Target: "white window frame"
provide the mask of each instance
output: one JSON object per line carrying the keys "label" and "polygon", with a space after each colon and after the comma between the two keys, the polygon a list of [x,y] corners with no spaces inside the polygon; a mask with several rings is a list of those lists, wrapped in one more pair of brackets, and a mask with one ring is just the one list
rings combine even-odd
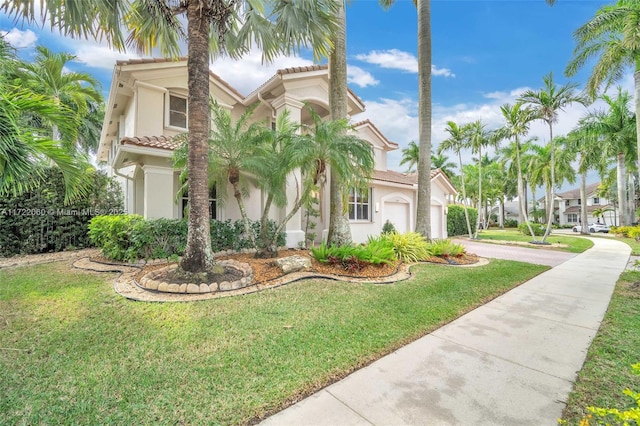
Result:
{"label": "white window frame", "polygon": [[[362,197],[362,192],[356,188],[350,188],[349,193],[349,198],[347,199],[349,220],[351,222],[372,222],[373,217],[372,206],[372,202],[373,192],[371,187],[366,190],[368,194],[368,198],[366,202],[361,201]],[[359,218],[357,212],[358,214],[358,206],[367,206],[367,218]],[[353,195],[353,201],[350,199]],[[353,213],[353,219],[352,216],[352,211]]]}
{"label": "white window frame", "polygon": [[[215,185],[209,189],[209,216],[211,220],[219,220],[217,192]],[[186,189],[181,198],[181,215],[183,219],[186,218],[185,211],[189,205],[189,200],[188,193]]]}
{"label": "white window frame", "polygon": [[[185,131],[188,130],[189,123],[188,122],[188,96],[180,93],[172,92],[168,92],[165,96],[165,128],[181,131]],[[186,127],[177,126],[171,124],[171,97],[180,98],[185,100],[185,119]],[[176,112],[182,113],[180,110]]]}
{"label": "white window frame", "polygon": [[567,219],[568,223],[578,223],[578,214],[576,213],[570,213],[568,214],[567,215]]}

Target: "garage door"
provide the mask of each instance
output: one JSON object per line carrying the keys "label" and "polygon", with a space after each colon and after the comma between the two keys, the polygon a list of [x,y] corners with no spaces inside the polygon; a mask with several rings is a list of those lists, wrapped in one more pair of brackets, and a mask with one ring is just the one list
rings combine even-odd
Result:
{"label": "garage door", "polygon": [[409,226],[409,203],[385,202],[383,208],[383,219],[382,223],[384,224],[387,220],[394,225],[395,229],[400,233],[404,233],[410,231]]}
{"label": "garage door", "polygon": [[444,238],[443,231],[443,221],[442,206],[437,206],[431,205],[431,234],[433,239],[440,239]]}

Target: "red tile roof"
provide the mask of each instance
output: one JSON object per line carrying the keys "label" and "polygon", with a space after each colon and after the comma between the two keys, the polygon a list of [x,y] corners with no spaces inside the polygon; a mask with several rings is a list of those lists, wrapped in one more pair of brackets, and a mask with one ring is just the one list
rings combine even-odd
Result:
{"label": "red tile roof", "polygon": [[[148,64],[157,63],[180,62],[186,62],[189,57],[183,56],[185,57],[174,58],[176,59],[168,58],[141,58],[125,60],[120,60],[116,61],[116,65],[127,65]],[[218,75],[210,70],[209,73],[214,79],[218,81],[226,88],[235,94],[238,98],[243,99],[244,95],[242,94]]]}
{"label": "red tile roof", "polygon": [[146,147],[162,149],[169,150],[174,150],[179,147],[179,143],[175,141],[171,138],[166,136],[153,136],[149,137],[143,136],[145,137],[125,137],[120,140],[120,144],[125,145],[125,144]]}
{"label": "red tile roof", "polygon": [[385,171],[375,170],[373,175],[373,179],[388,182],[410,185],[417,183],[417,179],[414,180],[413,178],[401,173],[389,170]]}
{"label": "red tile roof", "polygon": [[385,142],[393,147],[397,148],[398,144],[389,140],[384,135],[373,123],[370,119],[366,119],[364,120],[353,124],[353,127],[359,127],[363,125],[368,124],[369,125],[383,137]]}

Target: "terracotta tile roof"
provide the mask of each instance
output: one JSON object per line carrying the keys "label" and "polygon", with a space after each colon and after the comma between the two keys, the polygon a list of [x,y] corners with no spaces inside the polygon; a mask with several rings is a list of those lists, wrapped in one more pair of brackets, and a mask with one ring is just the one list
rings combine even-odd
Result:
{"label": "terracotta tile roof", "polygon": [[[563,199],[580,199],[580,188],[575,188],[568,191],[561,193],[555,193],[556,197],[559,197]],[[590,194],[594,192],[600,184],[600,181],[586,186],[586,194]]]}
{"label": "terracotta tile roof", "polygon": [[277,74],[280,75],[290,74],[302,72],[318,71],[323,70],[327,70],[329,65],[312,65],[310,66],[303,66],[286,68],[277,70]]}
{"label": "terracotta tile roof", "polygon": [[[418,180],[418,176],[417,172],[413,172],[405,174],[405,176],[411,179],[412,179],[413,183],[417,184]],[[433,179],[439,174],[443,174],[443,176],[447,176],[439,169],[432,169],[430,173],[430,178]]]}
{"label": "terracotta tile roof", "polygon": [[169,137],[165,136],[153,136],[149,137],[145,136],[143,137],[125,137],[120,140],[120,144],[125,145],[131,145],[154,148],[169,150],[174,150],[178,148],[179,144]]}
{"label": "terracotta tile roof", "polygon": [[[157,63],[180,62],[186,62],[189,57],[183,56],[185,57],[174,58],[176,59],[168,58],[141,58],[125,60],[120,60],[116,61],[116,65],[127,65],[148,64]],[[242,94],[218,75],[210,70],[209,72],[212,77],[219,82],[229,90],[235,94],[239,99],[243,99],[244,95]]]}
{"label": "terracotta tile roof", "polygon": [[395,148],[398,148],[398,144],[389,140],[384,135],[373,123],[370,119],[366,119],[364,120],[353,124],[353,127],[359,127],[368,124],[382,136],[387,144]]}
{"label": "terracotta tile roof", "polygon": [[375,170],[373,175],[373,179],[388,182],[410,185],[417,183],[417,178],[415,179],[402,173],[397,172],[389,170],[385,171]]}
{"label": "terracotta tile roof", "polygon": [[[612,206],[608,205],[590,205],[592,206],[587,206],[587,212],[590,213],[597,209],[603,209],[612,208]],[[571,206],[567,208],[566,208],[564,212],[566,214],[574,213],[579,214],[581,209],[580,210],[581,206]]]}
{"label": "terracotta tile roof", "polygon": [[116,61],[116,65],[131,65],[152,63],[156,63],[177,62],[186,61],[188,57],[184,57],[174,58],[136,58],[125,60],[120,60]]}

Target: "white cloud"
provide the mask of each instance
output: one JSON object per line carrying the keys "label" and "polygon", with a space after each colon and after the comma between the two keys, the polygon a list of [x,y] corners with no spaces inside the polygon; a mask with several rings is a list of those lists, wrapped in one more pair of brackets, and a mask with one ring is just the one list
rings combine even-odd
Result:
{"label": "white cloud", "polygon": [[257,88],[275,74],[278,69],[313,65],[312,61],[298,57],[290,56],[281,56],[269,63],[263,63],[261,50],[253,49],[250,53],[246,55],[239,61],[226,57],[221,57],[215,60],[211,67],[212,71],[218,75],[244,95],[247,95]]}
{"label": "white cloud", "polygon": [[117,60],[126,60],[140,57],[138,55],[127,52],[119,52],[103,45],[85,43],[81,45],[74,53],[77,57],[77,61],[91,67],[112,70]]}
{"label": "white cloud", "polygon": [[347,75],[348,83],[356,85],[363,88],[369,86],[374,86],[379,84],[379,81],[370,73],[357,66],[348,65]]}
{"label": "white cloud", "polygon": [[[377,65],[383,68],[393,69],[397,69],[405,72],[416,73],[418,72],[418,61],[415,55],[407,52],[396,49],[389,49],[391,50],[373,51],[366,54],[359,54],[354,57],[358,60]],[[455,77],[455,75],[449,68],[440,68],[435,65],[432,65],[432,75],[434,76]]]}
{"label": "white cloud", "polygon": [[0,31],[0,35],[12,46],[15,48],[28,48],[32,47],[36,44],[38,37],[34,32],[28,29],[24,31],[22,31],[17,28],[14,28],[9,31]]}
{"label": "white cloud", "polygon": [[432,65],[431,70],[432,68],[432,76],[434,76],[455,77],[455,75],[450,69],[446,68],[439,68],[435,65]]}

